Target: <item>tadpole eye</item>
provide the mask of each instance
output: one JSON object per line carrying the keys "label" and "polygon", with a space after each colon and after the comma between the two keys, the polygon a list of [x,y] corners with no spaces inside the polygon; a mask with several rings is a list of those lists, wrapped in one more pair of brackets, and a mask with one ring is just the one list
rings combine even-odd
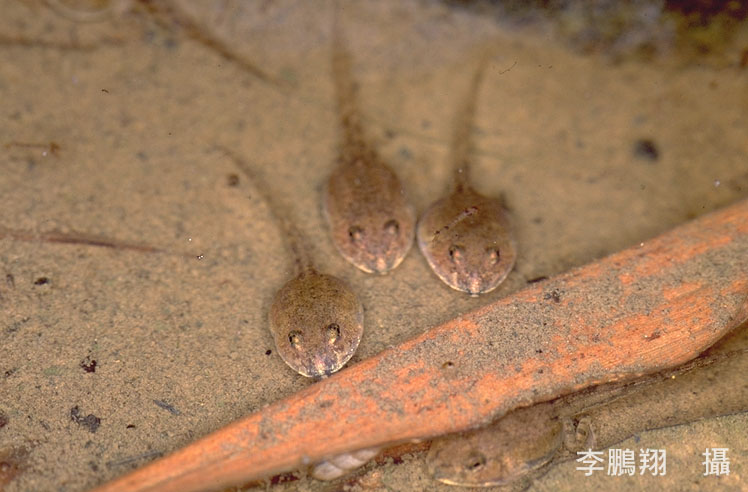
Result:
{"label": "tadpole eye", "polygon": [[394,236],[399,234],[399,222],[395,219],[391,219],[384,224],[384,230],[388,233]]}
{"label": "tadpole eye", "polygon": [[485,466],[487,460],[484,454],[476,450],[472,450],[468,455],[465,460],[463,464],[464,468],[468,471],[476,471]]}
{"label": "tadpole eye", "polygon": [[349,228],[348,232],[350,240],[355,243],[361,241],[364,231],[362,230],[364,229],[359,226],[355,225]]}
{"label": "tadpole eye", "polygon": [[448,252],[450,258],[454,263],[458,263],[464,260],[464,247],[457,245],[450,245]]}
{"label": "tadpole eye", "polygon": [[337,342],[341,335],[341,329],[338,323],[331,323],[325,328],[328,341],[331,345]]}
{"label": "tadpole eye", "polygon": [[294,331],[289,332],[288,337],[289,342],[293,348],[297,350],[301,350],[302,340],[302,335],[301,331],[297,330],[292,330]]}
{"label": "tadpole eye", "polygon": [[488,256],[488,264],[492,266],[498,263],[500,259],[500,250],[496,248],[490,248],[486,250],[486,252]]}

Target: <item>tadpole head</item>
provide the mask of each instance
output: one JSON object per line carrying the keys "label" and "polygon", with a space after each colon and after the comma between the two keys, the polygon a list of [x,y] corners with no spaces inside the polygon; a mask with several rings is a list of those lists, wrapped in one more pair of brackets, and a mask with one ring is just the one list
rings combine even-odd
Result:
{"label": "tadpole head", "polygon": [[270,325],[277,351],[288,365],[300,374],[307,377],[325,377],[341,369],[354,354],[359,344],[363,331],[363,309],[359,300],[346,283],[335,277],[312,271],[300,275],[288,282],[275,296],[270,312]]}
{"label": "tadpole head", "polygon": [[328,183],[325,194],[325,209],[333,243],[344,258],[358,268],[368,273],[384,274],[397,267],[405,257],[412,245],[415,233],[415,211],[406,199],[398,179],[388,167],[367,165],[360,168],[353,166],[344,166],[333,174]]}
{"label": "tadpole head", "polygon": [[504,280],[512,269],[516,259],[516,248],[509,222],[501,203],[497,200],[484,197],[474,192],[462,192],[434,203],[422,216],[417,231],[419,246],[430,266],[439,278],[452,288],[475,296],[492,291]]}

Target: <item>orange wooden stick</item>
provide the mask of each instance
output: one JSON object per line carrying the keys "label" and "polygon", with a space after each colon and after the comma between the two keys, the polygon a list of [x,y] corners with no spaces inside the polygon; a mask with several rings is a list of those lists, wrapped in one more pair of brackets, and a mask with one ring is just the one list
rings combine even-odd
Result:
{"label": "orange wooden stick", "polygon": [[303,466],[343,452],[425,438],[480,426],[516,407],[552,398],[597,383],[625,379],[675,366],[692,359],[748,317],[748,200],[697,219],[644,243],[526,289],[436,327],[411,340],[349,368],[234,423],[178,451],[99,488],[96,492],[189,491],[214,490]]}

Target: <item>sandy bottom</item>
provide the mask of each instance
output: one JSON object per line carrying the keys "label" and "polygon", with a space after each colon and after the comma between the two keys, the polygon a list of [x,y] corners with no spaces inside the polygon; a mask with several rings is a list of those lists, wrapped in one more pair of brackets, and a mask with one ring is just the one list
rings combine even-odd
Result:
{"label": "sandy bottom", "polygon": [[[72,21],[35,2],[0,0],[0,227],[18,232],[0,237],[0,423],[0,450],[25,448],[15,479],[0,470],[0,489],[9,491],[84,490],[128,471],[312,383],[293,372],[276,356],[266,314],[273,295],[291,275],[292,263],[269,207],[281,208],[308,239],[318,269],[349,281],[365,305],[365,333],[353,364],[436,324],[522,288],[530,279],[554,275],[641,241],[697,216],[748,196],[748,71],[738,63],[686,62],[673,55],[650,62],[611,63],[601,57],[576,55],[542,29],[501,26],[488,17],[423,2],[354,2],[341,18],[350,42],[367,130],[400,177],[419,213],[448,189],[452,169],[447,159],[452,117],[474,66],[473,52],[489,40],[500,48],[481,92],[475,134],[477,150],[472,175],[476,189],[487,195],[504,196],[515,221],[519,254],[516,267],[498,291],[470,299],[439,282],[415,247],[397,270],[386,276],[371,276],[354,269],[333,249],[321,211],[321,187],[333,167],[338,137],[329,69],[331,9],[296,1],[188,4],[225,43],[291,89],[268,83],[183,32],[134,9],[90,24]],[[701,477],[700,453],[708,446],[730,447],[735,463],[746,459],[746,414],[646,433],[620,446],[667,448],[668,477],[584,477],[568,462],[535,483],[535,490],[738,490],[741,464],[729,478]],[[432,488],[419,455],[381,466],[382,481],[367,490],[408,490]],[[50,231],[76,232],[159,248],[166,252],[44,242]],[[247,179],[232,180],[237,168],[215,145],[229,147],[253,164],[277,200],[266,204]],[[329,486],[303,477],[286,486],[315,491]]]}

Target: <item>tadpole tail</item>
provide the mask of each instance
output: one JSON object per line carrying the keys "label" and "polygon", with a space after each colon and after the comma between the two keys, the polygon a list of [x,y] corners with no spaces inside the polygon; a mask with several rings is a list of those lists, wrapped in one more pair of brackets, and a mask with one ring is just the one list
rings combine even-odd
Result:
{"label": "tadpole tail", "polygon": [[459,105],[453,122],[454,131],[450,149],[451,149],[450,161],[453,165],[455,186],[458,191],[466,188],[469,184],[469,175],[471,160],[470,156],[474,149],[472,134],[475,117],[478,92],[485,74],[485,70],[495,53],[495,49],[491,46],[484,46],[478,56],[478,63],[462,101]]}
{"label": "tadpole tail", "polygon": [[286,244],[294,260],[294,268],[297,274],[314,269],[309,247],[304,237],[294,223],[289,210],[273,197],[273,191],[269,188],[253,166],[242,157],[230,149],[220,145],[214,147],[228,156],[239,170],[251,181],[255,190],[267,205],[275,221],[279,225]]}
{"label": "tadpole tail", "polygon": [[352,58],[347,46],[346,42],[340,23],[340,12],[342,8],[336,0],[333,7],[332,40],[332,77],[334,84],[336,108],[339,118],[342,135],[341,150],[344,156],[348,153],[368,147],[364,134],[360,110],[358,104],[356,84],[352,76]]}
{"label": "tadpole tail", "polygon": [[189,38],[202,44],[217,53],[227,61],[233,63],[263,82],[283,92],[291,88],[288,84],[262,69],[258,64],[239,54],[224,42],[202,27],[172,1],[160,0],[139,0],[139,4],[162,26],[167,29],[171,29],[170,23],[176,23]]}

